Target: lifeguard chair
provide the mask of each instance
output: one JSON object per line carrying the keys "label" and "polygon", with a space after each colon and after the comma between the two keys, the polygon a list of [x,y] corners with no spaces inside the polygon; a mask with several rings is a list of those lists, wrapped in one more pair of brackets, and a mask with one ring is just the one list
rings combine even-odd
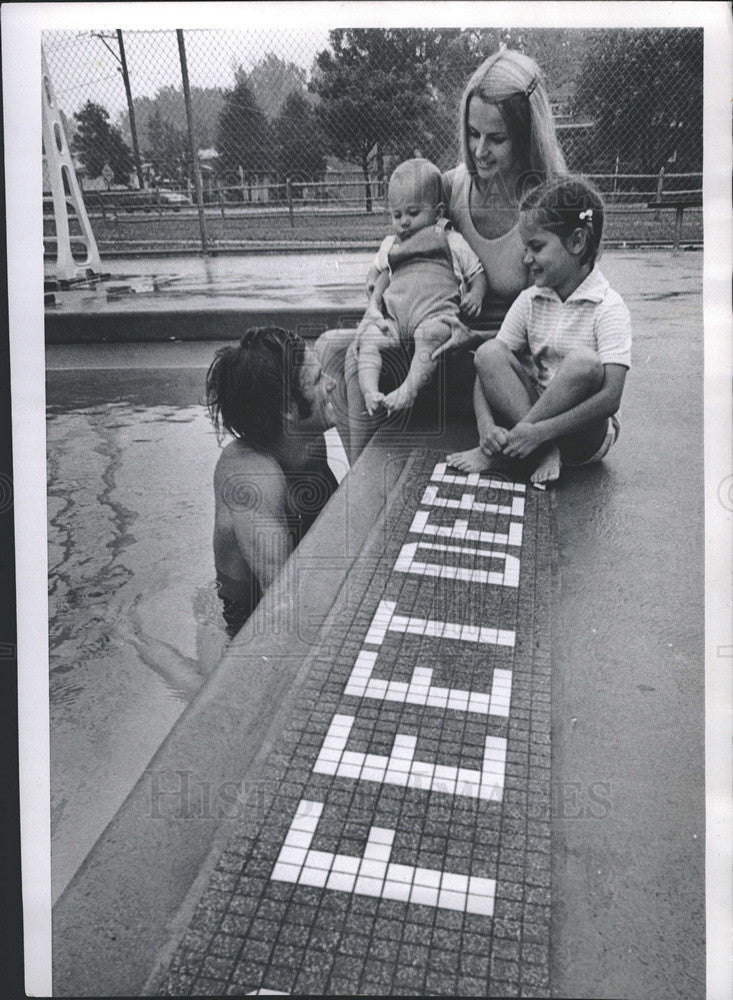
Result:
{"label": "lifeguard chair", "polygon": [[[51,187],[56,231],[56,275],[58,279],[67,281],[100,273],[102,269],[100,256],[74,169],[72,159],[52,85],[45,56],[42,48],[42,125],[43,159]],[[72,254],[70,228],[70,206],[82,232],[73,238],[86,246],[86,257],[82,260],[75,260]]]}

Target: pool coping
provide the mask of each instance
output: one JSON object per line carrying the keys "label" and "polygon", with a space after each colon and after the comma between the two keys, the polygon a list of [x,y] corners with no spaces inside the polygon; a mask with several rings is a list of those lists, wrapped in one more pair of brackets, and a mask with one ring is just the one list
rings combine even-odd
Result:
{"label": "pool coping", "polygon": [[[314,339],[326,330],[336,328],[354,328],[363,316],[363,308],[359,305],[285,308],[260,306],[245,308],[213,308],[210,304],[206,307],[120,310],[112,308],[103,310],[58,312],[45,310],[45,343],[143,342],[237,339],[251,326],[274,325],[296,330],[306,339]],[[506,303],[496,302],[482,316],[482,327],[497,329],[506,311]]]}

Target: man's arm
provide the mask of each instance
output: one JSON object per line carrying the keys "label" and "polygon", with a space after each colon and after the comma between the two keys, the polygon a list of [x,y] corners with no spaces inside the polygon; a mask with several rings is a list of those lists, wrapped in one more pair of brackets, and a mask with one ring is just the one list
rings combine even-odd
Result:
{"label": "man's arm", "polygon": [[366,289],[367,297],[371,298],[375,285],[375,284],[380,272],[373,263],[368,270],[366,281]]}
{"label": "man's arm", "polygon": [[384,293],[390,283],[390,274],[388,270],[384,270],[377,273],[369,302],[369,310],[373,309],[381,314],[382,310]]}

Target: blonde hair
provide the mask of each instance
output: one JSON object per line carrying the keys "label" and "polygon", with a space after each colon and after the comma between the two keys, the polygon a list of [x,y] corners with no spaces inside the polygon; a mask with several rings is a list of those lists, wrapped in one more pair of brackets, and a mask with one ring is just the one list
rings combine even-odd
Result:
{"label": "blonde hair", "polygon": [[462,96],[460,111],[460,147],[465,165],[472,177],[476,175],[476,167],[468,145],[468,117],[471,99],[475,97],[498,107],[511,138],[522,191],[566,171],[564,158],[558,143],[552,112],[539,67],[530,57],[516,50],[502,49],[485,60],[470,78]]}
{"label": "blonde hair", "polygon": [[395,169],[390,178],[388,192],[392,193],[393,185],[402,188],[408,187],[410,196],[416,201],[436,207],[443,202],[443,195],[441,173],[438,167],[430,161],[424,158],[414,158],[402,162]]}

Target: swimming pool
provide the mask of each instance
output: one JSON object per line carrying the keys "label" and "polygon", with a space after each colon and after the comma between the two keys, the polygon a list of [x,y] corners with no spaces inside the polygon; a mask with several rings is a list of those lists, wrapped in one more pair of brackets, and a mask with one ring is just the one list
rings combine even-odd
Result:
{"label": "swimming pool", "polygon": [[[80,367],[50,368],[47,374],[47,422],[52,872],[53,899],[58,897],[189,701],[218,662],[227,641],[214,588],[212,476],[220,447],[202,404],[205,365],[218,345],[176,345],[174,368],[170,354],[156,344],[136,344],[120,354],[115,345],[90,345],[50,356],[51,364],[72,363]],[[331,436],[329,454],[338,479],[346,473]]]}
{"label": "swimming pool", "polygon": [[[192,342],[69,344],[47,346],[51,734],[52,880],[54,900],[59,895],[139,777],[191,697],[217,663],[226,640],[213,587],[214,572],[211,549],[213,518],[212,476],[218,453],[217,442],[202,405],[204,374],[218,343]],[[624,402],[627,411],[658,390],[658,408],[681,396],[691,377],[688,361],[661,378],[657,358],[678,336],[686,351],[691,331],[698,330],[701,254],[615,253],[603,257],[603,269],[614,285],[625,292],[635,323],[635,365]],[[645,464],[635,475],[641,483],[648,477],[648,446],[638,438],[648,418],[642,407],[643,419],[625,419],[623,456],[645,456]],[[338,479],[347,468],[330,435],[329,459]],[[669,419],[689,420],[675,405]]]}

